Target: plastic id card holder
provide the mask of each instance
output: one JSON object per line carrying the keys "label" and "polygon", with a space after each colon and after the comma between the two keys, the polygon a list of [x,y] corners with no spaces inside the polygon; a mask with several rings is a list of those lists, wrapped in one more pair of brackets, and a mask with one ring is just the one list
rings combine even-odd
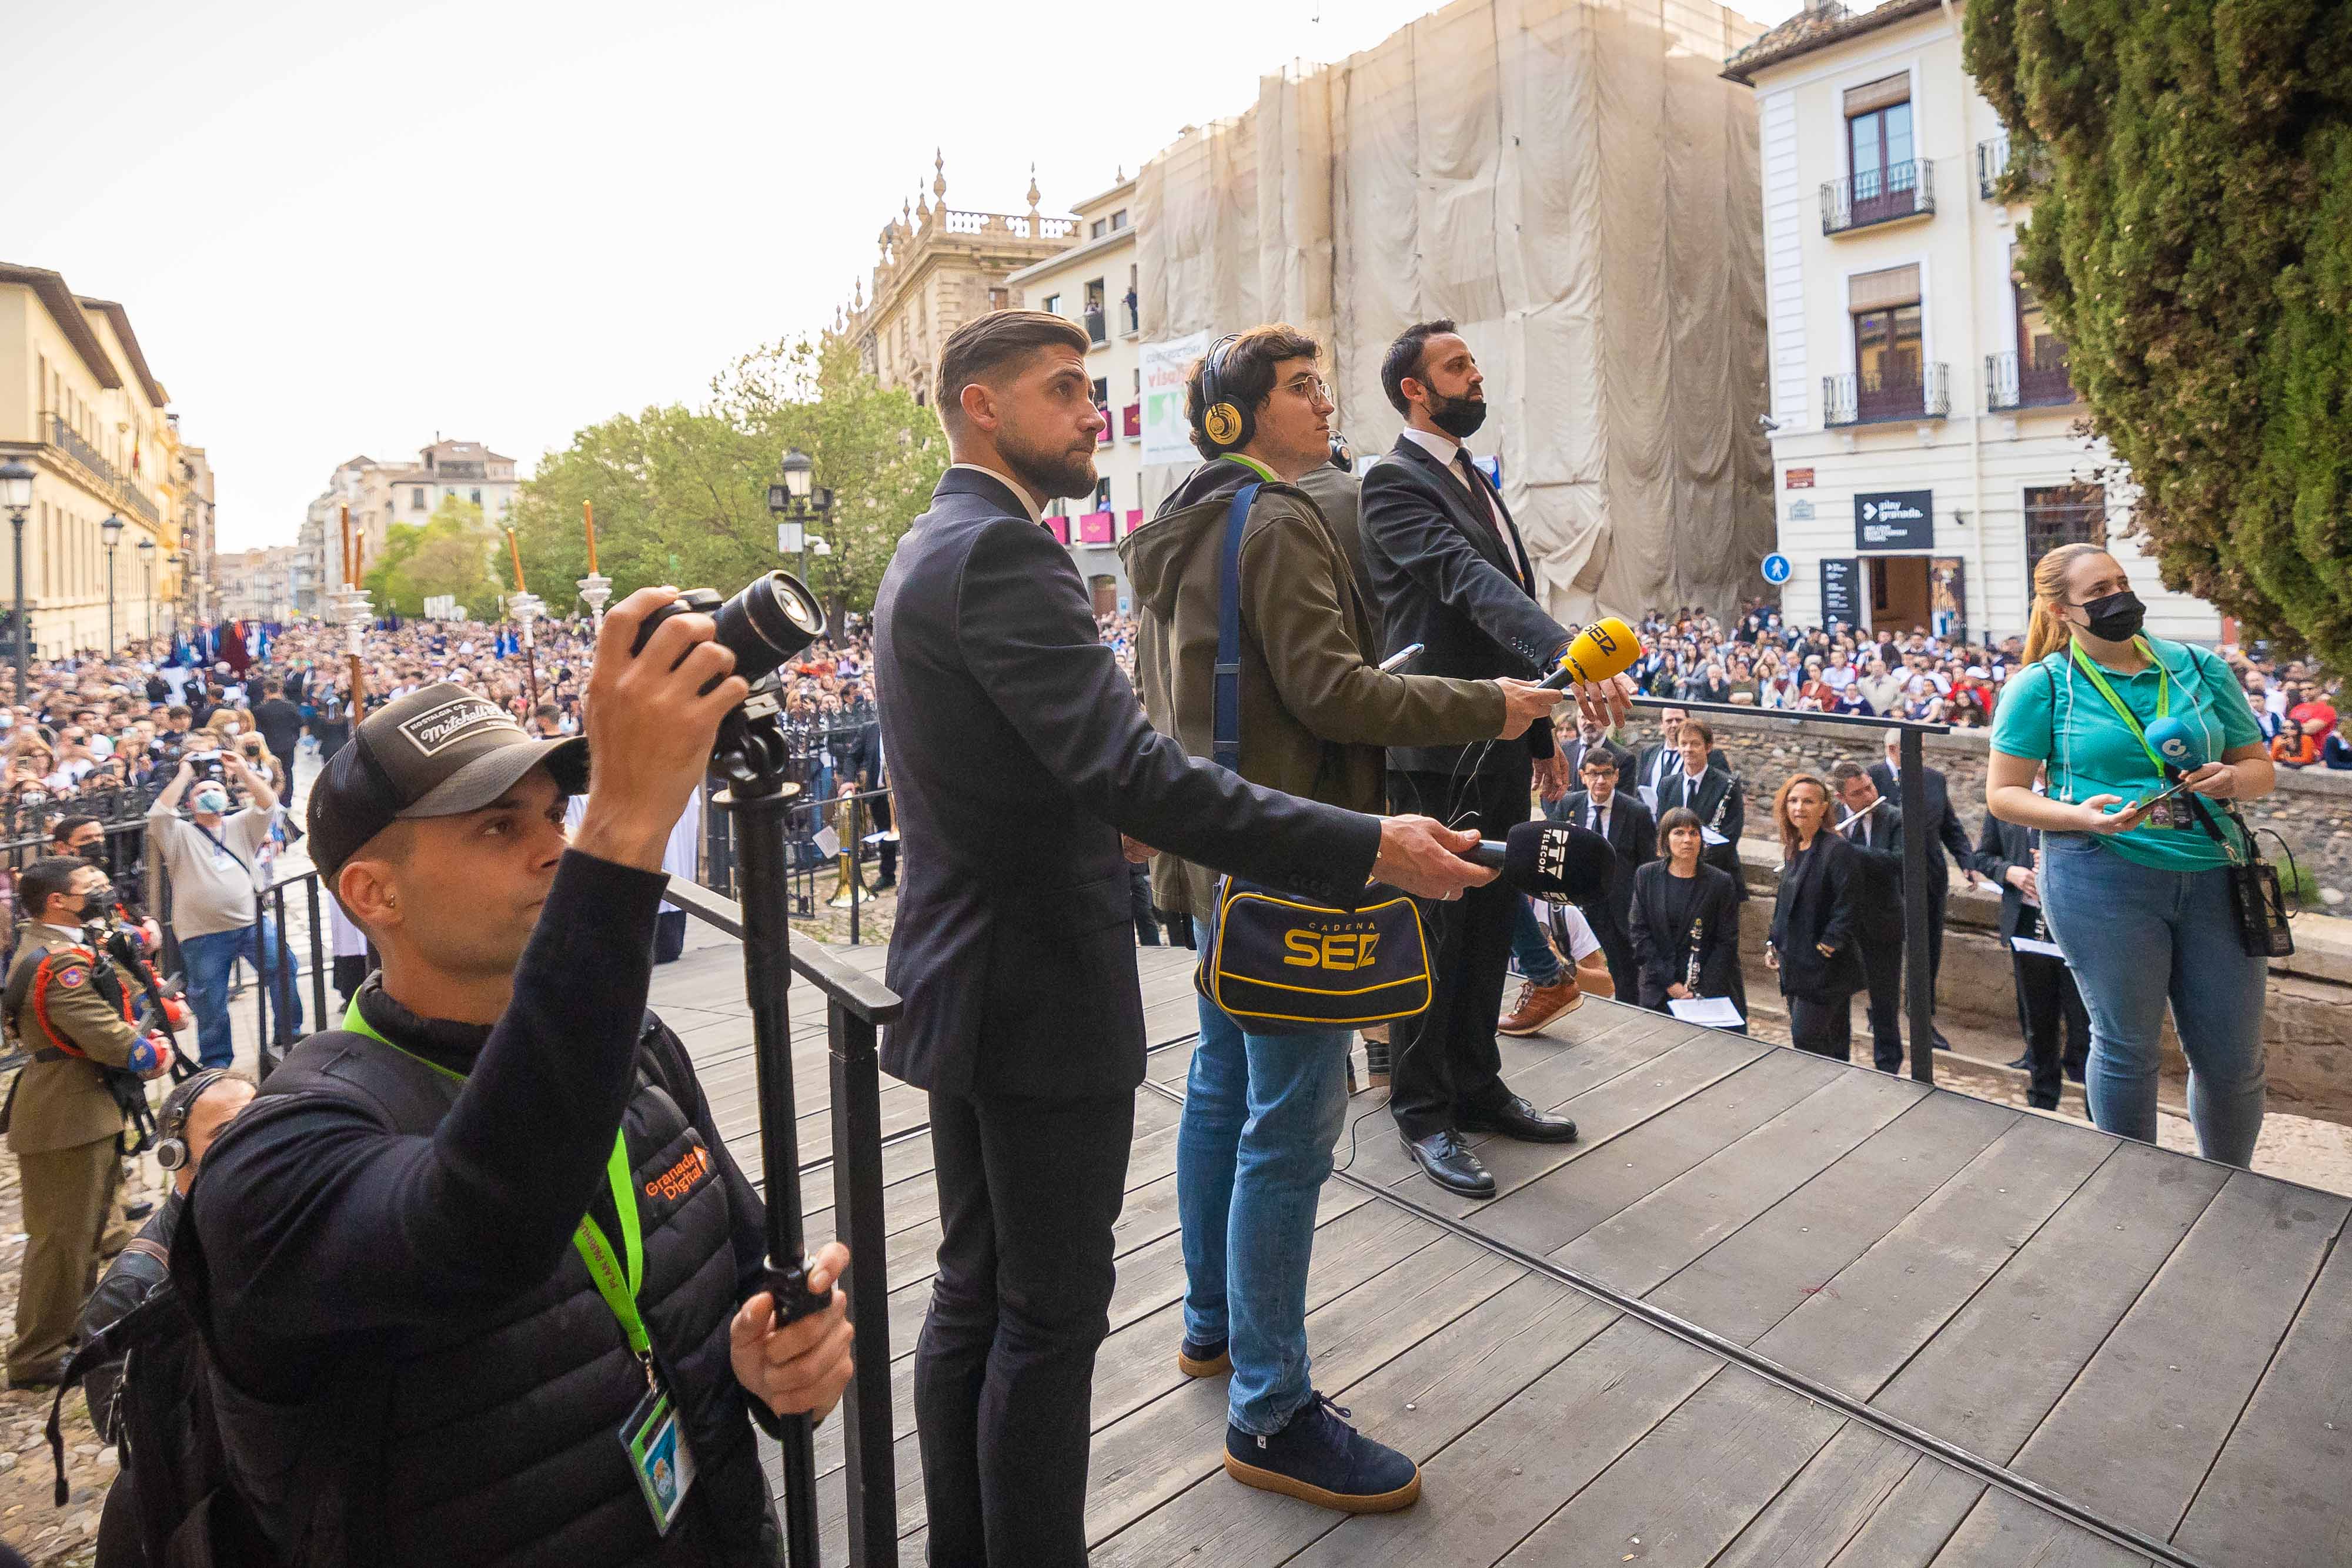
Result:
{"label": "plastic id card holder", "polygon": [[620,1428],[619,1437],[646,1502],[657,1532],[665,1536],[678,1514],[695,1475],[691,1453],[667,1394],[657,1387],[647,1394]]}

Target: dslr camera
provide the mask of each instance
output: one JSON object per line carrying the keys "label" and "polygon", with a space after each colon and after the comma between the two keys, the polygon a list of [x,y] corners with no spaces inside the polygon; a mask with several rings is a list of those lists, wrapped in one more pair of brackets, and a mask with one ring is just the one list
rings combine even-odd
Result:
{"label": "dslr camera", "polygon": [[224,774],[221,763],[221,752],[217,749],[187,752],[184,758],[190,765],[192,779],[197,781],[224,781]]}
{"label": "dslr camera", "polygon": [[692,612],[711,615],[716,622],[716,641],[735,654],[735,673],[751,684],[750,696],[721,723],[713,752],[712,772],[744,787],[784,779],[791,761],[782,722],[782,685],[776,674],[785,663],[825,633],[825,613],[810,589],[791,574],[777,570],[764,574],[729,599],[709,589],[688,590],[646,619],[631,649],[632,656],[641,653],[656,629],[672,615]]}

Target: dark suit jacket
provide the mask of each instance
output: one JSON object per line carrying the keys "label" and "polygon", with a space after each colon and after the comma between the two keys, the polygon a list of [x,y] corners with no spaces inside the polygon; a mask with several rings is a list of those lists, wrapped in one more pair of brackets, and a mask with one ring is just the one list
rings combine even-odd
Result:
{"label": "dark suit jacket", "polygon": [[[1666,747],[1660,741],[1644,747],[1637,756],[1633,772],[1623,779],[1628,789],[1652,783],[1654,771],[1659,775],[1657,782],[1663,783],[1664,776],[1678,770],[1682,766],[1679,751]],[[1712,747],[1708,755],[1708,767],[1730,774],[1727,759],[1719,747]],[[1662,755],[1664,758],[1662,769],[1659,765]]]}
{"label": "dark suit jacket", "polygon": [[1604,738],[1597,747],[1588,748],[1580,737],[1570,734],[1555,737],[1556,744],[1560,746],[1566,756],[1569,776],[1572,790],[1579,789],[1585,753],[1589,749],[1604,751],[1617,761],[1621,791],[1631,795],[1635,787],[1635,758],[1630,750]]}
{"label": "dark suit jacket", "polygon": [[1736,895],[1744,902],[1747,893],[1740,868],[1738,847],[1744,831],[1744,788],[1731,773],[1710,766],[1698,780],[1694,793],[1687,774],[1678,768],[1668,774],[1658,790],[1656,815],[1659,819],[1676,806],[1687,806],[1697,814],[1703,825],[1712,828],[1728,841],[1722,844],[1709,844],[1702,852],[1702,860],[1734,878]]}
{"label": "dark suit jacket", "polygon": [[[1815,851],[1797,869],[1782,866],[1769,941],[1780,956],[1780,986],[1783,994],[1824,998],[1860,990],[1865,982],[1856,936],[1858,863],[1857,852],[1839,836],[1825,830],[1816,837]],[[1824,943],[1835,949],[1826,959],[1817,949]]]}
{"label": "dark suit jacket", "polygon": [[897,549],[876,598],[874,647],[880,710],[906,862],[886,981],[905,1001],[881,1053],[886,1070],[925,1089],[1071,1099],[1127,1092],[1142,1079],[1144,1038],[1121,831],[1156,848],[1332,904],[1360,895],[1379,850],[1379,820],[1262,789],[1187,753],[1144,721],[1135,692],[1097,635],[1087,591],[1070,557],[996,479],[952,468]]}
{"label": "dark suit jacket", "polygon": [[[1900,940],[1903,933],[1902,884],[1903,855],[1902,821],[1895,803],[1885,798],[1855,828],[1841,835],[1854,849],[1857,861],[1857,897],[1862,933],[1868,940]],[[1832,799],[1831,810],[1841,821],[1846,810],[1843,802]]]}
{"label": "dark suit jacket", "polygon": [[[1384,656],[1418,642],[1424,648],[1410,673],[1472,679],[1533,678],[1549,671],[1571,638],[1532,598],[1535,576],[1507,509],[1482,473],[1479,482],[1494,498],[1503,534],[1477,511],[1480,502],[1420,444],[1401,435],[1394,449],[1365,472],[1360,488],[1360,524],[1366,561],[1381,607]],[[1501,772],[1552,754],[1549,721],[1539,721],[1528,731],[1526,751],[1509,743],[1389,748],[1391,769],[1453,774],[1467,751],[1481,758],[1480,771]]]}
{"label": "dark suit jacket", "polygon": [[2006,880],[2008,870],[2017,865],[2034,872],[2034,852],[2040,836],[2034,830],[1998,819],[1988,810],[1970,865],[1977,873],[1991,881],[2001,889],[2000,933],[2005,941],[2017,936],[2024,913],[2024,894]]}
{"label": "dark suit jacket", "polygon": [[[1941,769],[1925,766],[1921,774],[1930,843],[1941,847],[1931,851],[1930,892],[1938,895],[1948,884],[1949,878],[1945,852],[1963,868],[1973,868],[1975,852],[1951,807],[1947,780]],[[1871,764],[1867,770],[1881,795],[1899,810],[1901,799],[1894,771],[1883,761]]]}
{"label": "dark suit jacket", "polygon": [[[1631,789],[1620,788],[1610,802],[1607,838],[1615,859],[1607,899],[1579,904],[1598,930],[1605,922],[1618,937],[1627,937],[1637,869],[1656,858],[1654,826],[1649,812]],[[1591,808],[1589,792],[1577,789],[1544,809],[1554,821],[1586,826]]]}
{"label": "dark suit jacket", "polygon": [[[1673,874],[1667,862],[1655,859],[1636,872],[1629,936],[1640,973],[1640,1006],[1663,1009],[1669,986],[1686,982],[1692,948],[1688,925],[1669,925],[1664,915],[1664,880]],[[1738,900],[1730,877],[1702,862],[1697,870],[1701,888],[1692,918],[1701,923],[1698,953],[1700,960],[1699,997],[1733,996],[1739,965]]]}
{"label": "dark suit jacket", "polygon": [[880,788],[883,784],[883,747],[881,728],[878,720],[870,720],[857,728],[847,746],[843,760],[845,770],[857,783],[862,790]]}

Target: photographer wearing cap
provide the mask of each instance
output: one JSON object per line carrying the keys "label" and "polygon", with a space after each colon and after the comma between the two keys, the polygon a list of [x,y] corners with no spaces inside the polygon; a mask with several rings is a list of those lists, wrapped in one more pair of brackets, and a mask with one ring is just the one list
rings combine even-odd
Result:
{"label": "photographer wearing cap", "polygon": [[[837,1245],[811,1259],[812,1282],[831,1305],[782,1330],[762,1291],[762,1206],[729,1154],[681,1045],[646,1009],[665,841],[704,776],[719,722],[747,693],[707,615],[671,615],[633,657],[638,628],[675,593],[648,588],[607,612],[588,696],[586,737],[534,741],[498,706],[450,685],[429,685],[373,714],[317,779],[308,803],[313,860],[383,959],[336,1030],[305,1041],[208,1153],[173,1244],[173,1271],[205,1335],[226,1469],[251,1534],[219,1560],[504,1565],[772,1564],[780,1532],[746,1417],[830,1410],[848,1377],[850,1330],[835,1282],[849,1261]],[[593,789],[569,844],[562,828],[566,793],[582,788],[593,756]]]}

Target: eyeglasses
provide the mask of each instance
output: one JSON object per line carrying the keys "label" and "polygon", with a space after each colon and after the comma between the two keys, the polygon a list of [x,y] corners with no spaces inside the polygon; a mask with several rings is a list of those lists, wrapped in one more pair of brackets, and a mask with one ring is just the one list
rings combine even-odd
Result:
{"label": "eyeglasses", "polygon": [[1303,372],[1283,385],[1282,390],[1294,397],[1331,402],[1328,383],[1319,376]]}

